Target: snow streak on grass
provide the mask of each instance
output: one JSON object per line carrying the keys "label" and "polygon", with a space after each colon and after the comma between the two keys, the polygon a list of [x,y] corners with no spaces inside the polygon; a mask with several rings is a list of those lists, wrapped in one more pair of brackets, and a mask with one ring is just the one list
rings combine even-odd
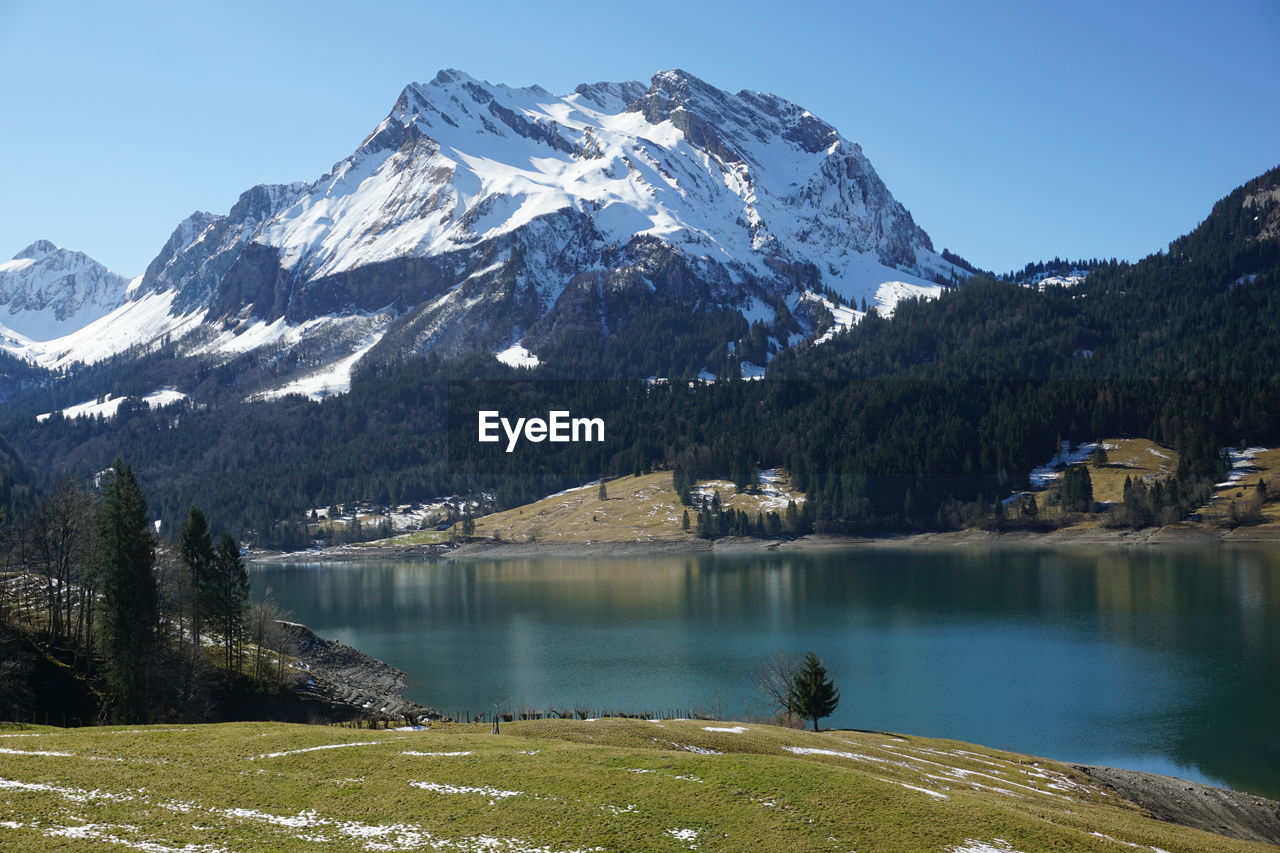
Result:
{"label": "snow streak on grass", "polygon": [[80,788],[42,783],[23,782],[18,780],[0,779],[0,790],[51,793],[58,795],[63,798],[78,803],[84,803],[96,801],[126,801],[135,799],[132,795],[112,793],[96,789],[88,790]]}
{"label": "snow streak on grass", "polygon": [[444,794],[478,794],[497,799],[512,797],[523,796],[524,792],[498,789],[490,786],[476,786],[454,785],[423,781],[410,781],[409,784],[417,788]]}
{"label": "snow streak on grass", "polygon": [[968,838],[963,844],[948,848],[949,853],[1020,853],[1004,840],[997,838],[990,842],[986,842]]}
{"label": "snow streak on grass", "polygon": [[125,825],[99,824],[86,823],[73,825],[46,824],[39,822],[0,821],[0,829],[29,829],[51,838],[72,839],[105,843],[153,853],[231,853],[226,847],[202,844],[187,844],[176,846],[154,840],[129,838],[125,835],[138,831],[137,827]]}
{"label": "snow streak on grass", "polygon": [[289,755],[340,748],[377,745],[381,742],[377,741],[369,741],[367,742],[356,742],[325,745],[303,748],[263,754],[256,756],[250,760],[281,757]]}
{"label": "snow streak on grass", "polygon": [[38,750],[22,750],[0,747],[0,754],[40,757],[65,758],[80,758],[87,760],[122,762],[127,759],[113,757],[91,756],[83,756],[72,753],[58,751]]}

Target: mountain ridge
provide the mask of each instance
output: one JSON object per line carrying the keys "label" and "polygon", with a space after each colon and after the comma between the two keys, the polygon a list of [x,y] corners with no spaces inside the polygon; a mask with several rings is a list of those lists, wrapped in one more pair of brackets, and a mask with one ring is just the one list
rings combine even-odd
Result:
{"label": "mountain ridge", "polygon": [[[556,346],[567,331],[607,338],[653,310],[728,311],[767,325],[776,349],[825,329],[832,319],[813,296],[846,301],[871,300],[887,314],[902,294],[930,297],[969,274],[934,252],[932,241],[884,185],[859,147],[803,108],[774,95],[744,91],[731,95],[681,70],[658,72],[650,82],[580,84],[570,95],[491,84],[452,69],[403,88],[391,111],[354,150],[316,181],[252,186],[225,215],[196,212],[179,224],[111,320],[85,334],[92,347],[75,338],[9,350],[53,368],[100,359],[127,347],[174,341],[180,354],[226,361],[255,341],[263,352],[291,353],[306,344],[305,366],[319,370],[366,352],[382,361],[435,350],[447,355]],[[733,340],[705,341],[706,353]]]}

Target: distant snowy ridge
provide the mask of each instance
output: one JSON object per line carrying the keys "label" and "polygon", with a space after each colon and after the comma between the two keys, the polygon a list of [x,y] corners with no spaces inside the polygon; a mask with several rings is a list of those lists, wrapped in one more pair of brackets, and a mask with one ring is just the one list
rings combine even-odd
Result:
{"label": "distant snowy ridge", "polygon": [[122,302],[130,280],[111,271],[83,253],[63,249],[46,240],[39,240],[22,250],[11,260],[0,264],[0,332],[7,330],[31,341],[45,341],[73,332],[116,309]]}
{"label": "distant snowy ridge", "polygon": [[[0,347],[49,368],[96,361],[134,347],[141,352],[173,340],[180,354],[221,362],[258,349],[309,348],[295,378],[249,395],[256,400],[298,392],[315,398],[345,390],[357,361],[371,354],[393,358],[415,352],[485,352],[512,366],[531,367],[562,330],[594,325],[602,336],[614,333],[638,295],[683,305],[740,310],[746,318],[774,322],[773,304],[796,306],[804,292],[838,294],[844,305],[872,302],[885,314],[903,297],[932,297],[967,274],[937,255],[929,238],[881,181],[859,146],[804,109],[772,94],[722,91],[681,70],[659,72],[650,82],[596,83],[559,97],[539,87],[510,88],[450,70],[404,88],[390,113],[351,154],[314,182],[252,187],[225,215],[197,212],[180,223],[139,281],[116,281],[80,326],[48,340],[8,324],[20,336],[0,336]],[[856,322],[857,312],[836,310],[837,328]],[[805,337],[778,331],[784,347]]]}

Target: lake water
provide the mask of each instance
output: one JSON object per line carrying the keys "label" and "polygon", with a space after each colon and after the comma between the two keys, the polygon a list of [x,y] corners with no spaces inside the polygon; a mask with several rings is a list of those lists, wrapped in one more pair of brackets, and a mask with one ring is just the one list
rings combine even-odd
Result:
{"label": "lake water", "polygon": [[452,714],[507,708],[663,711],[703,710],[730,719],[763,713],[753,676],[761,661],[774,653],[816,651],[843,691],[839,709],[823,726],[886,730],[950,738],[1056,758],[1167,773],[1280,797],[1280,549],[1187,548],[1025,550],[984,548],[932,550],[857,549],[762,555],[293,564],[257,568],[253,575],[255,596],[270,593],[295,619],[410,673],[409,697]]}

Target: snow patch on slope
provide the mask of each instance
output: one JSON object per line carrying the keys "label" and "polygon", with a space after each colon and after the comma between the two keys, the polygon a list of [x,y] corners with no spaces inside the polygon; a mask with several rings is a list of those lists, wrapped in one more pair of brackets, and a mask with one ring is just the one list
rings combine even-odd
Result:
{"label": "snow patch on slope", "polygon": [[353,353],[277,388],[257,393],[246,398],[246,402],[275,399],[290,395],[302,395],[316,402],[328,397],[344,394],[350,390],[352,374],[355,366],[364,355],[375,346],[385,333],[385,329],[380,329],[363,340]]}
{"label": "snow patch on slope", "polygon": [[948,853],[1020,853],[1006,841],[998,838],[989,842],[975,839],[967,839],[961,844],[947,848]]}
{"label": "snow patch on slope", "polygon": [[[909,281],[889,280],[873,286],[873,296],[876,312],[883,317],[891,317],[904,299],[935,299],[942,295],[943,287],[918,280]],[[848,303],[836,304],[826,297],[811,291],[806,291],[799,296],[800,301],[810,301],[820,303],[832,314],[834,324],[814,340],[815,345],[829,342],[837,334],[854,326],[866,316],[864,312],[851,307],[855,300],[850,296]],[[901,274],[884,267],[885,274]],[[877,276],[872,276],[866,281],[874,281]]]}
{"label": "snow patch on slope", "polygon": [[495,354],[497,360],[509,366],[519,368],[531,368],[539,366],[541,362],[539,358],[523,346],[519,344],[515,344]]}
{"label": "snow patch on slope", "polygon": [[[100,400],[92,400],[59,410],[63,417],[70,419],[100,416],[104,418],[111,418],[115,416],[120,406],[128,397],[122,396],[113,396],[108,394]],[[171,387],[158,390],[139,398],[141,403],[151,408],[161,408],[187,398],[186,394]],[[55,413],[44,413],[36,416],[37,422],[45,422]]]}
{"label": "snow patch on slope", "polygon": [[1241,481],[1249,474],[1257,470],[1253,460],[1260,453],[1264,452],[1269,448],[1261,447],[1249,447],[1244,449],[1226,448],[1229,459],[1230,465],[1226,480],[1215,484],[1215,488],[1222,488],[1231,486]]}
{"label": "snow patch on slope", "polygon": [[1039,273],[1026,282],[1024,286],[1034,289],[1041,290],[1051,286],[1058,286],[1068,288],[1074,288],[1083,283],[1090,273],[1086,270],[1073,269],[1069,272],[1064,274],[1046,273]]}
{"label": "snow patch on slope", "polygon": [[807,290],[800,296],[802,300],[820,303],[832,314],[834,324],[813,341],[816,345],[828,342],[837,334],[850,328],[861,320],[865,314],[850,307],[842,305],[838,306],[833,302],[825,297]]}
{"label": "snow patch on slope", "polygon": [[[1070,442],[1064,440],[1060,447],[1046,464],[1034,468],[1028,475],[1032,488],[1041,489],[1062,478],[1064,470],[1068,467],[1085,462],[1100,445],[1096,442],[1088,442],[1077,445],[1073,449]],[[1109,451],[1117,449],[1117,445],[1103,444],[1103,449]]]}
{"label": "snow patch on slope", "polygon": [[876,289],[874,300],[879,314],[884,317],[889,317],[893,315],[899,303],[905,299],[913,298],[934,299],[938,298],[944,290],[941,286],[924,283],[918,280],[913,282],[893,280],[881,283]]}
{"label": "snow patch on slope", "polygon": [[14,355],[49,369],[65,368],[77,362],[92,364],[134,347],[150,346],[167,337],[178,338],[200,325],[203,310],[198,310],[183,314],[172,314],[175,291],[145,293],[136,300],[125,302],[108,314],[69,334],[44,342],[26,340],[8,344],[0,337],[0,345]]}

